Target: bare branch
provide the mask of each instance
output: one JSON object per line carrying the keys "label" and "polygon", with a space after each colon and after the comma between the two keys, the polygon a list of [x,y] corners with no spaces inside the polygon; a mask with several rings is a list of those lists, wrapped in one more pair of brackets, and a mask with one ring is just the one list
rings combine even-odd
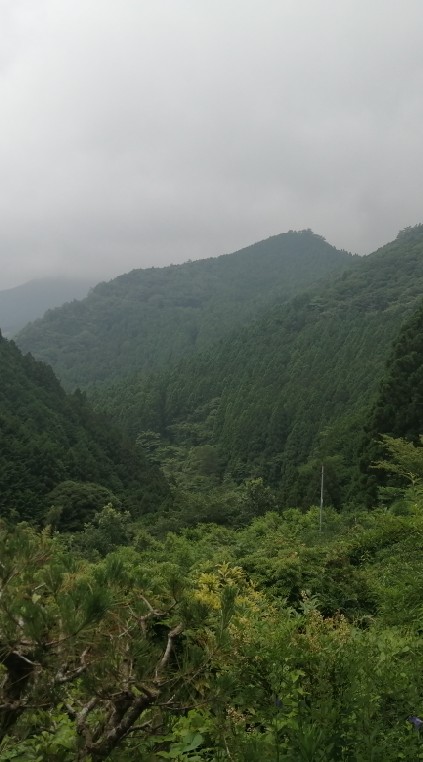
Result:
{"label": "bare branch", "polygon": [[69,716],[72,721],[75,721],[77,717],[77,713],[74,709],[68,702],[64,702],[64,705]]}
{"label": "bare branch", "polygon": [[[98,762],[107,758],[111,752],[128,733],[143,711],[156,701],[160,694],[160,690],[149,689],[149,695],[134,697],[128,710],[120,722],[107,732],[103,738],[95,743],[87,744],[84,753],[91,756],[93,762]],[[85,760],[85,757],[80,758]]]}
{"label": "bare branch", "polygon": [[140,597],[141,599],[145,604],[146,605],[150,612],[155,614],[157,613],[149,602],[145,597],[145,596],[141,594]]}
{"label": "bare branch", "polygon": [[77,727],[80,728],[84,726],[85,720],[88,715],[95,707],[98,703],[98,698],[93,696],[87,703],[77,714],[76,717]]}
{"label": "bare branch", "polygon": [[173,645],[173,641],[178,635],[182,633],[184,625],[180,624],[169,631],[167,645],[163,656],[156,668],[155,673],[155,678],[158,679],[160,673],[166,666],[169,660]]}
{"label": "bare branch", "polygon": [[69,672],[65,673],[61,670],[57,673],[54,679],[53,684],[63,684],[71,681],[75,679],[87,670],[88,666],[86,662],[86,657],[89,652],[89,647],[81,654],[80,661],[81,662],[80,666],[74,669]]}

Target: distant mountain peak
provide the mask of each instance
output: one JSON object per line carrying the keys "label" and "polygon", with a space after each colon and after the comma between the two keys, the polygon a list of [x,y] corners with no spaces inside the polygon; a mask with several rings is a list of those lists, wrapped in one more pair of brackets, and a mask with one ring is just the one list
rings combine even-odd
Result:
{"label": "distant mountain peak", "polygon": [[68,301],[84,298],[96,281],[82,277],[68,277],[59,275],[36,278],[14,287],[0,291],[0,326],[6,336],[12,337],[27,323],[42,317],[47,310],[60,306]]}
{"label": "distant mountain peak", "polygon": [[353,255],[338,250],[310,230],[278,234],[230,254],[167,267],[134,270],[107,282],[99,283],[83,301],[51,311],[35,324],[26,327],[16,338],[20,346],[53,366],[61,379],[68,387],[85,386],[118,378],[131,372],[146,371],[167,366],[183,356],[197,351],[231,332],[235,326],[252,320],[270,304],[284,302],[320,281],[352,265]]}

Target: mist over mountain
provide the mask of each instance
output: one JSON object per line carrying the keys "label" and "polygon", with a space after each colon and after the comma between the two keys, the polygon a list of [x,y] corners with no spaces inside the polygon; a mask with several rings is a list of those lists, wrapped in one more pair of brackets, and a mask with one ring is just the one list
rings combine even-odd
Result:
{"label": "mist over mountain", "polygon": [[42,278],[29,281],[16,287],[0,291],[0,329],[4,337],[12,337],[29,322],[41,318],[46,311],[59,306],[67,302],[85,297],[90,289],[95,283],[95,279],[81,278],[61,277]]}
{"label": "mist over mountain", "polygon": [[136,378],[124,382],[98,396],[98,404],[106,408],[134,437],[142,430],[153,430],[168,443],[185,448],[186,455],[206,445],[215,449],[215,477],[239,480],[259,475],[279,486],[284,505],[318,500],[318,462],[327,460],[327,498],[339,506],[347,494],[367,413],[383,375],[385,362],[402,323],[419,305],[423,291],[423,229],[421,225],[401,232],[396,239],[368,257],[356,260],[353,266],[327,283],[297,296],[287,304],[274,305],[262,316],[206,350],[147,380]]}
{"label": "mist over mountain", "polygon": [[[423,224],[406,227],[423,218],[423,0],[284,1],[144,0],[3,0],[0,4],[1,169],[0,180],[0,762],[412,762],[423,760]],[[50,279],[11,286],[54,273],[88,279]]]}
{"label": "mist over mountain", "polygon": [[43,318],[24,328],[15,339],[24,351],[31,351],[37,358],[50,363],[67,388],[82,387],[119,378],[138,370],[148,371],[168,365],[213,343],[236,326],[248,322],[270,304],[284,302],[322,279],[353,265],[357,258],[328,244],[321,236],[307,230],[274,236],[232,254],[168,267],[136,270],[95,287],[85,299],[48,312]]}

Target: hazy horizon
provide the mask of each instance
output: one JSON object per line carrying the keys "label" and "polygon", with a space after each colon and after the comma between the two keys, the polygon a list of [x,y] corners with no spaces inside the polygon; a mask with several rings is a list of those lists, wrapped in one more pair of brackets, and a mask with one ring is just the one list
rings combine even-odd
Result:
{"label": "hazy horizon", "polygon": [[[12,290],[19,287],[33,282],[49,280],[57,280],[63,278],[71,280],[91,281],[93,286],[102,281],[107,281],[128,273],[134,269],[147,269],[151,267],[166,267],[171,265],[182,264],[193,261],[234,253],[255,244],[261,241],[253,241],[231,251],[221,252],[214,255],[210,254],[205,257],[200,256],[196,258],[185,259],[178,262],[173,261],[158,264],[154,261],[150,264],[144,264],[139,267],[131,267],[127,270],[118,270],[109,274],[104,275],[100,273],[65,273],[61,272],[49,273],[34,276],[13,285],[0,288],[0,290]],[[334,246],[338,249],[362,256],[366,256],[372,253],[391,241],[396,237],[396,233],[392,238],[382,241],[371,251],[361,253],[352,251],[344,246],[337,246],[331,241],[326,238],[322,233],[312,230],[312,232],[323,237],[329,244]],[[259,240],[266,240],[264,239],[280,234],[276,233]],[[282,234],[290,232],[290,230],[282,231]],[[417,222],[414,224],[422,224]]]}
{"label": "hazy horizon", "polygon": [[48,275],[67,275],[107,279],[139,267],[162,266],[229,253],[286,230],[310,228],[336,247],[365,255],[394,238],[399,230],[422,221],[423,151],[421,138],[423,74],[423,3],[413,0],[401,5],[394,0],[346,0],[342,4],[327,0],[269,0],[264,7],[255,0],[214,1],[126,0],[95,0],[88,4],[78,0],[4,0],[0,7],[0,83],[2,122],[0,129],[0,290]]}
{"label": "hazy horizon", "polygon": [[[11,290],[15,289],[30,283],[41,281],[66,279],[78,281],[89,282],[94,286],[103,280],[107,281],[128,273],[134,269],[148,269],[151,267],[156,267],[160,268],[178,264],[183,264],[207,258],[210,257],[199,257],[196,259],[183,260],[180,262],[172,262],[161,264],[146,264],[141,266],[141,268],[130,268],[129,270],[119,271],[113,274],[104,276],[100,273],[91,275],[82,273],[80,274],[76,273],[68,274],[59,272],[36,276],[4,288],[0,288],[0,291]],[[224,252],[214,255],[208,255],[218,257],[223,255],[235,253],[244,249],[261,241],[254,241],[249,244],[230,252]],[[375,250],[381,247],[390,241],[383,241]],[[337,246],[338,250],[343,250],[350,251],[341,246]],[[366,256],[373,252],[366,252],[358,256]],[[321,235],[325,238],[322,233],[311,232]],[[329,244],[334,245],[331,241],[327,241]],[[289,231],[282,231],[285,233],[291,232]],[[302,231],[292,231],[296,233]],[[268,235],[266,238],[273,237]],[[355,252],[349,252],[354,254]]]}

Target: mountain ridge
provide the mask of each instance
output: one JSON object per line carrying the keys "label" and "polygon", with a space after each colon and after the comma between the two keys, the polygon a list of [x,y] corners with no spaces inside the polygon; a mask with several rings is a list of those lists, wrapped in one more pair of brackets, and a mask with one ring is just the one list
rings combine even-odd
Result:
{"label": "mountain ridge", "polygon": [[19,333],[16,340],[24,351],[31,351],[37,358],[50,363],[67,388],[84,387],[124,376],[131,372],[162,367],[184,355],[195,353],[200,348],[211,344],[235,325],[249,320],[271,301],[284,301],[332,273],[351,266],[355,259],[351,254],[337,250],[319,236],[308,230],[274,236],[232,254],[167,267],[133,271],[96,286],[84,300],[52,311]]}
{"label": "mountain ridge", "polygon": [[8,289],[0,290],[0,329],[4,337],[11,338],[29,322],[41,317],[47,310],[60,306],[66,302],[85,297],[89,290],[95,283],[95,279],[83,278],[74,278],[62,276],[52,276],[48,277],[33,279],[22,284]]}
{"label": "mountain ridge", "polygon": [[402,323],[419,305],[423,291],[423,225],[402,233],[394,240],[325,284],[297,296],[287,304],[271,306],[264,316],[194,357],[183,359],[175,368],[144,380],[140,377],[125,381],[109,392],[98,395],[97,404],[119,420],[134,437],[142,430],[152,430],[172,443],[189,449],[204,444],[213,446],[224,465],[224,475],[239,480],[261,475],[281,487],[283,500],[293,506],[318,499],[317,486],[302,469],[314,459],[328,461],[327,489],[333,503],[339,505],[351,476],[350,466],[369,405],[377,392],[388,354]]}

